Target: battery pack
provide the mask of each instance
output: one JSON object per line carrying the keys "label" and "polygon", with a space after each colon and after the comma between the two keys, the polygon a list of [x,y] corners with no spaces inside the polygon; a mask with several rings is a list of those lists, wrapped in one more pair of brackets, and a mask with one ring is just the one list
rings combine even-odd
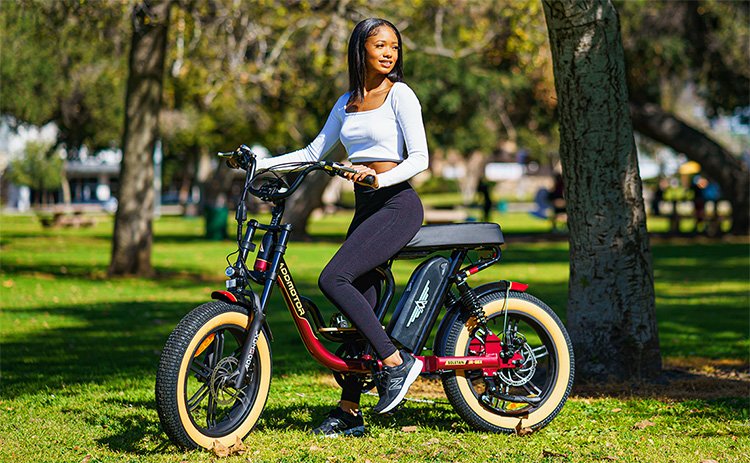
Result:
{"label": "battery pack", "polygon": [[421,347],[428,336],[439,310],[440,296],[443,292],[449,265],[449,261],[445,257],[435,256],[419,265],[414,271],[388,325],[386,330],[390,337],[411,352]]}

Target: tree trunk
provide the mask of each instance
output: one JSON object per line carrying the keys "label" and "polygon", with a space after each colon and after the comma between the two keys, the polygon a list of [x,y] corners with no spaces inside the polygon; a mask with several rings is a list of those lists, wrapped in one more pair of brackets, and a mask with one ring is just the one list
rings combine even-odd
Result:
{"label": "tree trunk", "polygon": [[65,165],[64,163],[63,168],[61,175],[61,181],[62,199],[65,206],[70,206],[72,202],[72,197],[71,193],[70,184],[65,171]]}
{"label": "tree trunk", "polygon": [[462,195],[464,205],[470,205],[473,203],[477,193],[477,188],[480,182],[484,177],[485,168],[488,162],[487,156],[483,153],[479,151],[473,151],[469,156],[463,159],[465,168],[465,173],[463,177],[459,179],[459,183]]}
{"label": "tree trunk", "polygon": [[747,166],[711,138],[654,104],[646,104],[642,105],[631,103],[631,115],[635,129],[642,134],[679,152],[684,154],[690,159],[700,164],[706,175],[719,184],[724,196],[732,205],[732,233],[742,235],[750,234],[750,173]]}
{"label": "tree trunk", "polygon": [[129,61],[129,72],[125,105],[126,111],[123,140],[123,155],[111,261],[108,273],[114,275],[147,275],[151,273],[152,222],[154,205],[154,174],[153,159],[154,147],[158,134],[158,114],[160,109],[169,17],[170,0],[140,2],[133,9],[133,31]]}
{"label": "tree trunk", "polygon": [[[307,230],[307,226],[310,216],[315,209],[322,206],[322,196],[331,179],[328,175],[313,173],[299,188],[297,192],[287,200],[285,210],[285,220],[292,225],[291,239],[299,241],[309,238]],[[334,161],[340,161],[345,158],[346,152],[342,147],[338,147],[332,154],[331,152],[326,159]]]}
{"label": "tree trunk", "polygon": [[179,203],[183,208],[187,207],[190,197],[193,181],[195,177],[195,162],[190,162],[192,161],[189,157],[184,164],[185,169],[181,174],[180,182],[178,192],[178,199]]}
{"label": "tree trunk", "polygon": [[285,221],[292,225],[292,230],[290,238],[297,241],[305,240],[309,238],[307,230],[307,226],[310,216],[315,209],[322,206],[322,196],[326,188],[331,181],[331,177],[323,173],[314,173],[309,175],[305,182],[301,185],[295,195],[294,195],[287,200],[285,210]]}
{"label": "tree trunk", "polygon": [[226,165],[223,161],[219,161],[213,169],[208,171],[208,175],[203,183],[202,194],[202,206],[204,210],[208,207],[218,208],[219,207],[228,207],[229,192],[231,188],[232,179],[234,175],[233,169]]}
{"label": "tree trunk", "polygon": [[551,45],[560,121],[560,154],[563,170],[570,240],[570,268],[567,322],[575,350],[578,377],[591,380],[610,378],[637,379],[656,376],[661,370],[661,361],[655,315],[655,302],[651,256],[635,146],[628,106],[624,60],[617,13],[609,0],[543,1]]}

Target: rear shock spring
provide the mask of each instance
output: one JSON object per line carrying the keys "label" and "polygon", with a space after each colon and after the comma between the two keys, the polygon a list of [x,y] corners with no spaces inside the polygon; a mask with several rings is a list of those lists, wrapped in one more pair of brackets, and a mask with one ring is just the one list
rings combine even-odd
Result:
{"label": "rear shock spring", "polygon": [[484,310],[475,292],[468,285],[465,280],[463,280],[458,282],[456,286],[460,294],[460,301],[465,308],[469,310],[471,314],[475,317],[478,323],[482,326],[486,326],[487,320]]}

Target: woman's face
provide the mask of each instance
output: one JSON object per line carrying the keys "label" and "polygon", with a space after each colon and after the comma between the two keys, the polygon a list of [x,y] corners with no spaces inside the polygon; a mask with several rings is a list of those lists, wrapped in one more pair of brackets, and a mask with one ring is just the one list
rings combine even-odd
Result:
{"label": "woman's face", "polygon": [[398,38],[394,31],[388,26],[380,26],[375,32],[375,34],[367,38],[365,43],[366,61],[365,60],[367,76],[380,74],[387,75],[392,71],[398,59],[399,50],[398,43]]}

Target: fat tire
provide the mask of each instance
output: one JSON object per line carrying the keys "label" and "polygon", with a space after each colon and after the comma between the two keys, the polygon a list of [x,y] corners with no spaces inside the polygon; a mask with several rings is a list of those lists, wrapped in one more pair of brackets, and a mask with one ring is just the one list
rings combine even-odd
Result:
{"label": "fat tire", "polygon": [[[474,429],[496,433],[513,433],[522,428],[529,427],[533,430],[541,429],[556,417],[563,407],[571,390],[574,379],[574,361],[572,345],[568,334],[558,316],[544,302],[529,294],[511,290],[508,295],[508,310],[513,310],[513,304],[520,300],[535,306],[535,310],[541,310],[548,316],[546,320],[536,320],[549,331],[557,330],[557,339],[565,342],[554,342],[556,350],[564,350],[568,354],[567,368],[557,377],[563,380],[567,379],[564,390],[555,407],[544,416],[532,416],[540,410],[531,411],[528,416],[521,417],[490,412],[497,416],[496,423],[491,422],[479,415],[476,411],[480,406],[486,413],[490,411],[483,407],[472,393],[471,397],[460,389],[460,381],[467,382],[460,372],[449,372],[442,375],[442,382],[446,395],[455,411]],[[462,333],[472,317],[465,312],[456,318],[449,328],[446,337],[444,356],[462,355],[467,345],[458,345]],[[484,308],[496,301],[502,301],[506,294],[505,291],[494,291],[480,298],[480,303]],[[552,386],[553,390],[563,386],[557,382]],[[497,424],[497,421],[502,421],[504,425]],[[492,314],[487,314],[489,319],[496,311]],[[528,425],[528,421],[534,424]]]}
{"label": "fat tire", "polygon": [[[241,436],[236,432],[252,417],[253,413],[248,413],[244,421],[231,433],[221,438],[205,436],[204,442],[196,442],[187,432],[179,410],[178,401],[184,385],[180,384],[180,369],[188,349],[196,336],[203,327],[225,314],[236,313],[248,319],[248,310],[242,306],[221,301],[212,301],[199,306],[184,316],[170,335],[162,352],[156,377],[155,391],[157,411],[163,429],[171,441],[178,446],[189,449],[202,447],[210,449],[214,440],[225,441],[227,446],[234,444],[236,436],[243,440],[258,421],[256,416],[256,422]],[[263,328],[255,355],[259,357],[261,375],[266,378],[264,390],[259,390],[254,401],[250,406],[251,410],[263,409],[267,400],[272,368],[270,345],[268,333]],[[259,355],[260,349],[267,349],[267,356]],[[249,324],[240,327],[246,331]],[[253,380],[264,383],[260,377]],[[258,397],[262,397],[262,403],[258,403]],[[261,360],[265,357],[266,361]]]}

